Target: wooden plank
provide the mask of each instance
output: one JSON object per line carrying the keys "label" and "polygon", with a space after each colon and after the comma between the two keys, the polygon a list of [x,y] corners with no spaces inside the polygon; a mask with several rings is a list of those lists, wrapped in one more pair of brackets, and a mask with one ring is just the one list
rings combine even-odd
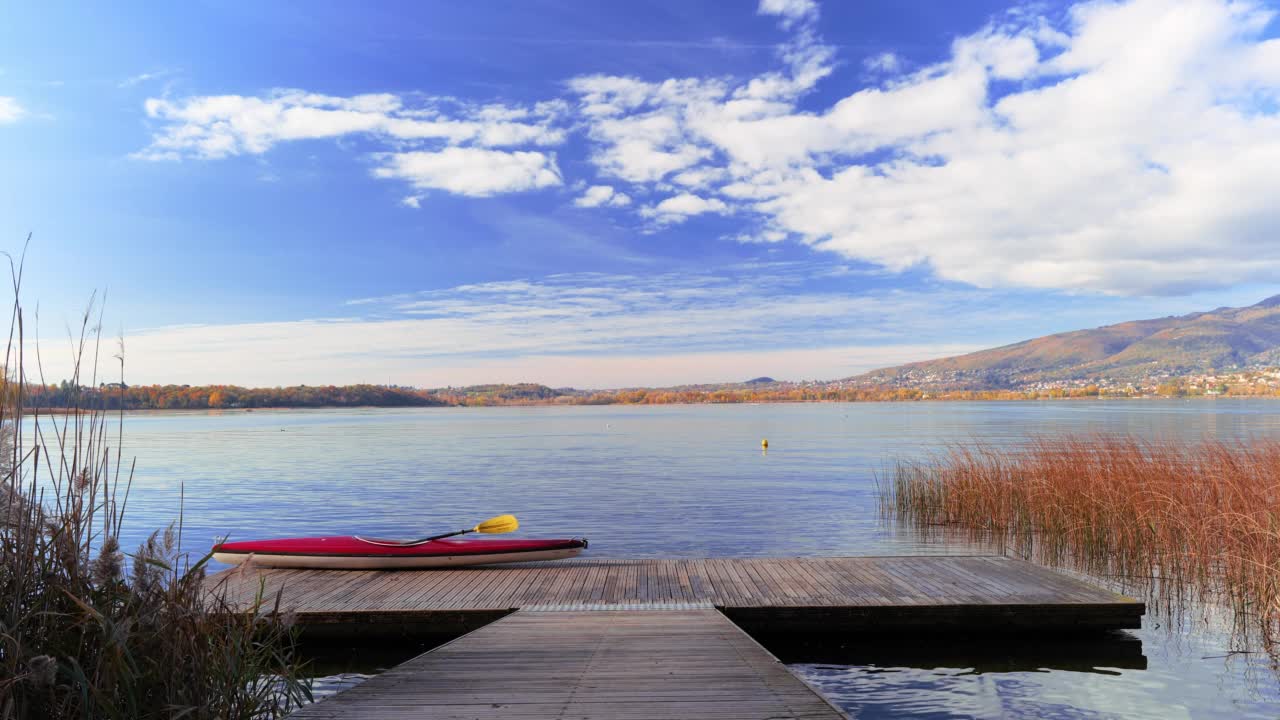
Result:
{"label": "wooden plank", "polygon": [[299,710],[292,717],[303,719],[360,720],[371,718],[426,720],[449,718],[560,719],[684,720],[693,717],[715,720],[836,720],[846,716],[715,610],[694,611],[518,612],[407,662],[342,693]]}

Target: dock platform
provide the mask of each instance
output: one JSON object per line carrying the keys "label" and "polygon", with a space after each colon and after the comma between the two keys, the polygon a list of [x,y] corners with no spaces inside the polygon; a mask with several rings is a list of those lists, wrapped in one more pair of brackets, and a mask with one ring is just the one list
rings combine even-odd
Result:
{"label": "dock platform", "polygon": [[423,571],[351,571],[252,568],[227,570],[211,578],[233,604],[249,604],[261,586],[269,598],[283,589],[283,604],[309,632],[366,637],[377,634],[458,633],[478,628],[516,610],[677,610],[718,609],[750,632],[767,631],[795,632],[894,631],[915,628],[990,631],[1006,629],[1035,631],[1138,628],[1145,609],[1142,603],[1031,563],[999,556],[680,559],[596,559]]}

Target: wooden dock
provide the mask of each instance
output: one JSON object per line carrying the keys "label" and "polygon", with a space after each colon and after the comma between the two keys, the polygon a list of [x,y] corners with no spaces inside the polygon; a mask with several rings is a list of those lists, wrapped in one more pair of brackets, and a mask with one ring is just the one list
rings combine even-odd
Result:
{"label": "wooden dock", "polygon": [[268,569],[231,570],[212,577],[234,603],[248,604],[262,585],[268,597],[283,589],[283,603],[310,632],[369,637],[374,634],[459,633],[480,627],[515,610],[684,610],[717,608],[749,631],[897,631],[914,628],[992,631],[1004,629],[1031,630],[1122,629],[1139,627],[1144,604],[1030,563],[998,556],[759,558],[642,560],[594,559],[481,568],[422,571],[339,571]]}
{"label": "wooden dock", "polygon": [[845,716],[730,621],[714,610],[670,611],[525,611],[520,611],[403,664],[342,693],[299,710],[291,717],[314,720],[486,720],[490,718],[508,720],[692,720],[837,720]]}
{"label": "wooden dock", "polygon": [[430,571],[337,571],[240,568],[209,578],[234,604],[247,605],[260,593],[277,596],[304,628],[304,636],[373,639],[404,635],[467,634],[334,697],[299,710],[298,718],[417,720],[508,718],[523,720],[651,720],[695,718],[702,720],[824,720],[844,715],[757,644],[748,633],[801,634],[810,630],[824,635],[956,631],[981,633],[1139,628],[1144,604],[1033,564],[996,556],[937,557],[756,558],[643,560],[597,559]]}

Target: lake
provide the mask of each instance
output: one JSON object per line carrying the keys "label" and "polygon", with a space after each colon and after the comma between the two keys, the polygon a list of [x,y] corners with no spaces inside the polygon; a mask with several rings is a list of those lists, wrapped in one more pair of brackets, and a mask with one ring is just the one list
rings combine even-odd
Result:
{"label": "lake", "polygon": [[[978,402],[238,411],[132,413],[125,416],[125,457],[137,456],[137,468],[126,521],[126,550],[184,511],[183,548],[202,555],[219,536],[242,539],[310,534],[359,534],[412,537],[464,527],[501,512],[518,514],[523,536],[586,535],[594,557],[881,555],[990,552],[961,542],[929,540],[880,520],[877,482],[897,459],[920,459],[956,443],[1006,444],[1061,433],[1116,432],[1170,439],[1273,437],[1280,435],[1280,399],[1215,400],[1092,400],[1041,402]],[[1150,615],[1136,637],[1146,662],[1109,665],[1107,659],[1036,653],[1021,658],[1000,648],[922,648],[908,653],[857,648],[832,659],[783,658],[857,718],[1274,718],[1280,715],[1280,687],[1263,654],[1231,654],[1225,633],[1197,626],[1170,631],[1167,619]]]}

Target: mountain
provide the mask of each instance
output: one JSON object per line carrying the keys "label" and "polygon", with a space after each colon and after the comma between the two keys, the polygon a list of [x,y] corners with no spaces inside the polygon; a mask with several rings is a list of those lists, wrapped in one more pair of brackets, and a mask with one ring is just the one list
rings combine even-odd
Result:
{"label": "mountain", "polygon": [[1248,307],[1228,308],[1165,318],[1132,321],[1103,327],[1055,334],[969,354],[875,370],[850,379],[859,383],[956,389],[1014,389],[1044,382],[1103,380],[1133,381],[1166,376],[1172,377],[1232,368],[1280,364],[1280,294]]}

